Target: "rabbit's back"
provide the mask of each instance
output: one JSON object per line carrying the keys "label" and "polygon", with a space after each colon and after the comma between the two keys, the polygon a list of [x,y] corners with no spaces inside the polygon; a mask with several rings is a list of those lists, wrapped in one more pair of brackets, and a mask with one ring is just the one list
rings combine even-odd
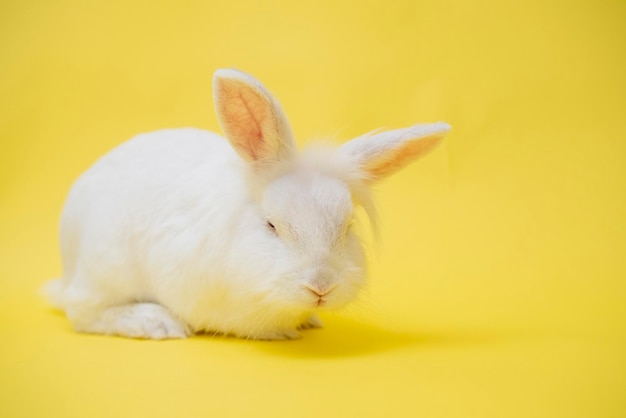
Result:
{"label": "rabbit's back", "polygon": [[119,146],[101,158],[75,182],[67,200],[61,219],[61,247],[66,279],[79,280],[83,277],[90,277],[90,288],[97,282],[116,292],[123,298],[131,294],[140,299],[158,299],[159,288],[154,285],[169,276],[168,281],[181,274],[183,268],[187,276],[195,274],[188,269],[204,269],[211,260],[207,260],[207,253],[219,257],[218,248],[207,248],[213,241],[206,238],[226,235],[236,227],[237,213],[246,194],[242,171],[242,163],[226,140],[216,134],[196,129],[174,129],[139,135]]}
{"label": "rabbit's back", "polygon": [[237,160],[236,155],[232,148],[224,138],[211,132],[193,128],[182,128],[155,131],[138,135],[118,146],[102,157],[78,179],[77,183],[83,182],[87,179],[109,183],[118,178],[137,181],[152,181],[153,183],[164,184],[164,179],[175,179],[184,180],[178,176],[187,176],[199,169],[206,170],[217,169],[220,164],[230,164]]}

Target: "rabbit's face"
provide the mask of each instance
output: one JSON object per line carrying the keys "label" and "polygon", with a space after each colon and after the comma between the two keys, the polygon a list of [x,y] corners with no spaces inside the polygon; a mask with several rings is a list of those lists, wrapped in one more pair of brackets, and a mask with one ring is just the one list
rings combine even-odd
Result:
{"label": "rabbit's face", "polygon": [[290,173],[274,180],[265,189],[262,200],[262,210],[266,220],[268,230],[273,234],[285,257],[284,263],[286,272],[272,290],[274,296],[298,308],[310,309],[323,308],[332,309],[342,307],[354,298],[363,284],[365,276],[363,251],[360,241],[352,229],[354,208],[350,191],[344,183],[337,179],[317,173],[304,171]]}

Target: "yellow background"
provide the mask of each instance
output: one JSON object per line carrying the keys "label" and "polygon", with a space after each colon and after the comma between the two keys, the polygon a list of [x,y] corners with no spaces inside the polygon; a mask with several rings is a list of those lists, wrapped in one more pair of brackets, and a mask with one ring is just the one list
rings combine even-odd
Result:
{"label": "yellow background", "polygon": [[[118,417],[280,416],[544,417],[617,417],[626,415],[626,62],[626,3],[622,1],[244,1],[2,1],[0,9],[0,417]],[[272,343],[201,337],[184,341],[156,342],[74,334],[66,318],[48,309],[37,293],[38,286],[61,271],[57,242],[57,220],[70,183],[99,156],[136,133],[168,127],[193,126],[219,131],[212,107],[211,75],[218,67],[237,67],[256,76],[281,100],[301,144],[310,138],[334,137],[340,142],[378,127],[398,128],[419,122],[445,120],[454,128],[443,146],[423,160],[379,185],[377,194],[383,222],[383,242],[371,259],[371,286],[360,302],[345,312],[325,315],[326,329],[306,332],[301,341]]]}

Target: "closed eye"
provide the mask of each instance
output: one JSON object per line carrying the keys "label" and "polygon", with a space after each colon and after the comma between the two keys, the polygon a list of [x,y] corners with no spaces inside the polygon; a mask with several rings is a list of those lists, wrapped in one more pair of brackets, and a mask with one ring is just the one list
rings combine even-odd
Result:
{"label": "closed eye", "polygon": [[267,226],[275,232],[276,230],[275,226],[269,221],[267,221]]}

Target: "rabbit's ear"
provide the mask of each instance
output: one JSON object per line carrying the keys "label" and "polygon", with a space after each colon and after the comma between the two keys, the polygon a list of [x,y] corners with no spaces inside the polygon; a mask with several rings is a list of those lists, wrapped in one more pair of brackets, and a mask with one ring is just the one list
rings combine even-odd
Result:
{"label": "rabbit's ear", "polygon": [[225,135],[239,155],[247,162],[274,162],[292,158],[295,151],[293,136],[290,126],[279,104],[259,81],[244,73],[233,69],[221,69],[216,71],[213,78],[214,102],[218,118]]}
{"label": "rabbit's ear", "polygon": [[432,124],[416,125],[412,127],[373,134],[369,134],[356,138],[341,146],[339,152],[352,161],[368,180],[376,181],[386,177],[426,154],[438,145],[451,127],[446,123],[441,122]]}

